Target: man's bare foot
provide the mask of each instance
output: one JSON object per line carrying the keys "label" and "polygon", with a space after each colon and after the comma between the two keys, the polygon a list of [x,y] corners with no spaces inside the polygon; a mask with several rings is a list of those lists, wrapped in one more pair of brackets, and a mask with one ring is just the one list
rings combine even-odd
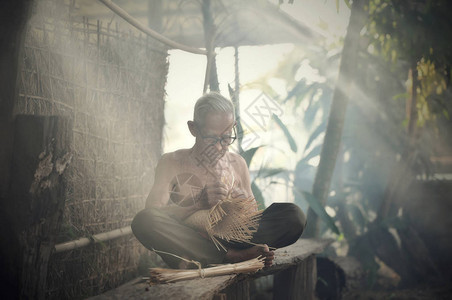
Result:
{"label": "man's bare foot", "polygon": [[230,248],[227,252],[225,258],[226,262],[235,263],[240,262],[252,259],[261,256],[265,257],[265,267],[269,267],[273,264],[274,256],[274,251],[270,251],[268,246],[265,244],[262,246],[254,246],[250,248],[246,249],[236,249]]}

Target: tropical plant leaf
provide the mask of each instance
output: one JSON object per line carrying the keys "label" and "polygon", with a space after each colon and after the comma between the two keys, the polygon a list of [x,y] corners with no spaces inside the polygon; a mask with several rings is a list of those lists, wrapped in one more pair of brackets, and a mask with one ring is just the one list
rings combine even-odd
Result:
{"label": "tropical plant leaf", "polygon": [[314,101],[313,100],[317,90],[318,90],[318,83],[314,83],[309,85],[304,85],[304,87],[300,89],[296,95],[295,103],[295,107],[298,107],[303,100],[309,100],[308,108],[310,106],[311,106]]}
{"label": "tropical plant leaf", "polygon": [[309,105],[306,110],[304,115],[303,122],[306,128],[311,129],[313,126],[315,119],[315,115],[316,117],[317,113],[321,108],[321,103],[318,101]]}
{"label": "tropical plant leaf", "polygon": [[263,146],[257,146],[259,147],[254,147],[247,150],[239,154],[241,154],[241,155],[245,160],[248,167],[249,167],[251,161],[257,150]]}
{"label": "tropical plant leaf", "polygon": [[[296,165],[295,170],[296,176],[304,175],[310,177],[310,175],[309,174],[305,174],[303,173],[309,173],[309,170],[317,168],[313,166],[302,160],[300,160]],[[313,175],[312,177],[314,177]]]}
{"label": "tropical plant leaf", "polygon": [[257,177],[264,178],[273,176],[283,172],[286,172],[287,170],[288,169],[280,168],[260,168],[258,172],[258,173]]}
{"label": "tropical plant leaf", "polygon": [[307,86],[306,84],[306,80],[302,79],[296,83],[296,84],[287,94],[287,95],[283,102],[284,103],[291,99],[293,97],[298,97],[301,95],[303,96],[309,88],[308,84]]}
{"label": "tropical plant leaf", "polygon": [[394,95],[392,98],[393,100],[397,100],[402,99],[404,100],[408,98],[409,97],[410,97],[409,93],[401,93]]}
{"label": "tropical plant leaf", "polygon": [[323,144],[320,144],[315,147],[305,156],[299,161],[305,163],[306,163],[312,158],[318,155],[320,155]]}
{"label": "tropical plant leaf", "polygon": [[289,144],[292,151],[296,153],[297,151],[297,147],[296,143],[294,139],[290,133],[288,129],[276,114],[272,114],[272,118],[273,118],[284,133],[287,139]]}
{"label": "tropical plant leaf", "polygon": [[304,151],[309,148],[311,144],[320,134],[326,130],[327,121],[326,120],[320,124],[313,132],[310,136],[306,145]]}
{"label": "tropical plant leaf", "polygon": [[350,10],[351,9],[351,5],[350,0],[344,0],[344,2],[347,6]]}
{"label": "tropical plant leaf", "polygon": [[306,191],[301,191],[296,187],[294,187],[294,191],[302,195],[312,209],[325,224],[335,233],[339,235],[340,235],[340,231],[339,230],[335,224],[333,218],[327,214],[326,210],[325,209],[319,201],[310,193]]}
{"label": "tropical plant leaf", "polygon": [[366,219],[362,213],[360,209],[357,205],[353,204],[349,204],[348,206],[347,204],[347,209],[351,214],[353,218],[354,223],[358,225],[362,231],[363,228],[364,229],[367,222]]}
{"label": "tropical plant leaf", "polygon": [[251,188],[256,201],[258,205],[258,209],[261,210],[261,209],[265,209],[265,202],[262,193],[260,189],[254,181],[251,184]]}

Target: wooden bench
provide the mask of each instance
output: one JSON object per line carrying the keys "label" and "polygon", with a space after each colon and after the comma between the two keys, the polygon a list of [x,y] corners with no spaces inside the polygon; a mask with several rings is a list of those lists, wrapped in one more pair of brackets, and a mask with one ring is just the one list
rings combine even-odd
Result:
{"label": "wooden bench", "polygon": [[133,299],[163,299],[167,300],[174,299],[219,299],[223,300],[238,299],[250,299],[250,282],[260,277],[274,274],[273,296],[277,299],[314,299],[317,276],[315,255],[321,252],[333,240],[305,239],[300,239],[295,244],[275,251],[275,260],[273,266],[259,271],[253,274],[234,274],[201,279],[197,279],[172,283],[149,286],[147,282],[138,278],[106,293],[90,298],[90,300]]}

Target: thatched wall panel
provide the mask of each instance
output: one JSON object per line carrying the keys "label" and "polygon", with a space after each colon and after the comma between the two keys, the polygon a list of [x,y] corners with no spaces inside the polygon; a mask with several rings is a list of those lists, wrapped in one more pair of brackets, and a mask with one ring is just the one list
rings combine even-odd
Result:
{"label": "thatched wall panel", "polygon": [[[104,26],[96,21],[78,20],[73,18],[76,1],[38,0],[33,18],[28,25],[18,85],[19,93],[15,113],[41,115],[60,115],[70,117],[73,122],[73,160],[67,176],[69,180],[63,223],[58,241],[63,242],[128,226],[135,215],[143,206],[153,180],[153,171],[161,151],[162,128],[164,123],[163,115],[166,75],[168,70],[167,59],[167,49],[160,44],[133,31],[123,32],[110,24]],[[48,298],[77,298],[94,294],[115,286],[132,276],[136,270],[140,255],[146,251],[132,235],[119,239],[67,252],[54,254],[51,259],[48,281]]]}

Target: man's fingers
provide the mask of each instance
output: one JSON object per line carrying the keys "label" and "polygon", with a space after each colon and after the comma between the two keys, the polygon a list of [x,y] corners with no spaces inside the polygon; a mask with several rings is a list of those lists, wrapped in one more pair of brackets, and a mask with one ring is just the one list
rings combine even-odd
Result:
{"label": "man's fingers", "polygon": [[217,193],[226,194],[229,192],[228,187],[224,184],[220,182],[216,182],[216,183],[207,184],[205,185],[205,189],[209,192],[213,192]]}
{"label": "man's fingers", "polygon": [[264,265],[267,267],[274,265],[273,264],[273,259],[267,259],[264,261]]}
{"label": "man's fingers", "polygon": [[228,190],[226,188],[220,187],[216,187],[211,190],[220,195],[222,195],[226,196],[228,194]]}
{"label": "man's fingers", "polygon": [[220,188],[211,188],[213,189],[209,189],[207,192],[209,200],[215,199],[220,200],[222,200],[226,198],[228,194],[228,191],[224,189]]}
{"label": "man's fingers", "polygon": [[227,185],[222,182],[218,181],[212,184],[216,187],[223,188],[227,189]]}
{"label": "man's fingers", "polygon": [[228,188],[224,183],[220,182],[216,182],[212,183],[209,183],[204,186],[204,190],[206,194],[207,206],[212,207],[218,203],[219,201],[223,200],[227,197],[229,192]]}
{"label": "man's fingers", "polygon": [[273,265],[274,257],[274,255],[268,255],[270,256],[266,256],[264,263],[266,267],[269,267]]}
{"label": "man's fingers", "polygon": [[262,253],[265,258],[264,263],[265,267],[269,267],[272,266],[274,258],[274,251],[269,250],[269,248],[267,245],[263,245],[265,246],[261,248]]}

